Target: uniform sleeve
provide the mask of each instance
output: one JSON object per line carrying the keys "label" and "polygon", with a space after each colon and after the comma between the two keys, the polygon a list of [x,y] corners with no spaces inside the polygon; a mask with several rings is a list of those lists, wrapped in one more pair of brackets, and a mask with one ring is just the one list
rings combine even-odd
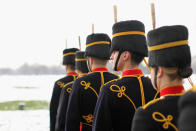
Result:
{"label": "uniform sleeve", "polygon": [[195,125],[196,121],[196,93],[192,92],[189,92],[184,95],[182,96],[181,97],[178,104],[179,104],[179,110],[180,114],[178,122],[179,131],[195,131],[196,129],[196,123]]}
{"label": "uniform sleeve", "polygon": [[80,84],[79,80],[76,80],[73,85],[72,88],[72,90],[70,94],[68,104],[66,116],[65,127],[65,131],[80,131],[80,118],[81,120],[80,115]]}
{"label": "uniform sleeve", "polygon": [[140,108],[137,109],[134,116],[132,123],[132,130],[130,131],[152,131],[157,128],[153,127],[155,126],[152,120],[152,115],[149,111],[145,110],[144,109],[140,107]]}
{"label": "uniform sleeve", "polygon": [[50,103],[50,131],[55,131],[55,127],[56,119],[57,110],[59,102],[60,93],[62,88],[60,88],[57,84],[56,82],[53,89],[53,91]]}
{"label": "uniform sleeve", "polygon": [[64,131],[65,124],[65,120],[67,107],[69,96],[69,94],[66,89],[67,89],[67,87],[63,87],[63,90],[62,88],[60,98],[59,100],[59,104],[56,117],[56,123],[55,128],[56,130],[54,131]]}
{"label": "uniform sleeve", "polygon": [[109,95],[108,97],[107,93],[105,89],[108,87],[103,86],[103,87],[99,95],[96,105],[94,113],[93,128],[92,130],[95,131],[111,131],[112,127],[112,121],[110,109],[109,100]]}

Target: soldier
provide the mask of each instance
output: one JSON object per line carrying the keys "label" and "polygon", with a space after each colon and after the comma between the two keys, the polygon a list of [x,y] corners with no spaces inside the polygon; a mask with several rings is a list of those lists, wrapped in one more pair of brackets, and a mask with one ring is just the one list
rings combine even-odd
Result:
{"label": "soldier", "polygon": [[93,127],[93,131],[121,131],[119,130],[126,131],[131,131],[131,124],[134,113],[137,107],[138,107],[153,99],[156,93],[149,78],[143,76],[142,71],[138,67],[141,62],[147,54],[147,49],[145,33],[144,24],[139,21],[134,20],[132,21],[125,21],[119,22],[113,25],[113,36],[111,50],[111,59],[113,62],[113,66],[114,70],[118,71],[118,70],[122,71],[122,78],[120,79],[114,80],[104,85],[98,99],[95,110],[94,120]]}
{"label": "soldier", "polygon": [[188,31],[186,27],[179,25],[174,26],[166,26],[153,30],[148,33],[149,65],[151,68],[151,74],[153,86],[160,91],[160,95],[161,97],[150,102],[144,106],[138,109],[135,114],[132,125],[132,131],[160,131],[164,130],[173,131],[178,131],[178,128],[176,127],[179,114],[178,113],[177,103],[181,94],[184,92],[184,89],[182,81],[183,79],[188,77],[192,74],[191,63],[191,58],[190,49],[188,45]]}
{"label": "soldier", "polygon": [[63,65],[65,65],[67,76],[64,77],[60,79],[55,82],[51,99],[50,106],[50,131],[55,131],[55,126],[57,110],[59,102],[59,98],[60,96],[61,90],[65,85],[66,84],[72,81],[77,77],[77,73],[75,71],[75,57],[76,51],[78,51],[79,50],[75,48],[71,48],[69,49],[65,49],[63,52]]}
{"label": "soldier", "polygon": [[179,131],[196,131],[196,87],[194,87],[179,99],[179,114],[180,114],[178,122]]}
{"label": "soldier", "polygon": [[[60,100],[59,99],[59,104],[57,112],[56,119],[55,131],[64,131],[65,127],[65,122],[66,114],[68,103],[69,95],[72,89],[72,85],[74,81],[67,83],[63,88],[61,91]],[[76,56],[75,63],[76,71],[79,75],[78,74],[78,78],[82,77],[88,74],[89,71],[87,65],[87,59],[88,58],[84,57],[85,52],[83,51],[78,51],[76,52]]]}
{"label": "soldier", "polygon": [[93,71],[88,75],[78,79],[74,82],[70,96],[67,112],[66,116],[66,120],[65,131],[79,131],[80,129],[80,123],[82,123],[82,131],[91,131],[92,129],[93,114],[95,105],[98,97],[99,91],[101,90],[101,86],[105,83],[111,80],[119,78],[117,76],[109,72],[107,68],[106,67],[107,62],[109,58],[109,53],[111,41],[108,35],[100,33],[96,33],[88,36],[86,42],[86,49],[85,54],[88,58],[88,61],[89,69]]}

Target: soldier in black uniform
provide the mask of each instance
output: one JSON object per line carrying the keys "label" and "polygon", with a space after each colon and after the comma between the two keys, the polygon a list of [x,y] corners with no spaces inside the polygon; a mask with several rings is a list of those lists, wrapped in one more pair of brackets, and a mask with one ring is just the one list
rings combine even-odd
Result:
{"label": "soldier in black uniform", "polygon": [[[109,53],[111,42],[111,41],[108,35],[100,33],[96,33],[88,36],[86,42],[86,47],[85,54],[88,58],[88,62],[89,68],[92,72],[88,75],[78,79],[75,81],[72,87],[72,91],[70,95],[68,107],[66,116],[66,120],[65,131],[80,131],[78,130],[87,131],[91,131],[92,129],[93,114],[95,105],[98,97],[99,91],[101,90],[101,86],[105,83],[111,80],[119,78],[117,76],[109,72],[107,68],[106,67],[107,62],[109,58]],[[80,123],[82,124],[81,128],[83,129],[80,129]]]}
{"label": "soldier in black uniform", "polygon": [[179,101],[178,105],[179,103],[179,111],[180,115],[178,121],[178,123],[179,131],[196,131],[196,87],[193,88],[185,94],[184,95],[180,97]]}
{"label": "soldier in black uniform", "polygon": [[144,106],[138,109],[135,114],[132,125],[132,131],[166,131],[164,130],[171,131],[178,131],[177,124],[177,120],[179,115],[178,110],[177,104],[180,96],[184,91],[183,83],[182,82],[183,78],[187,78],[192,74],[191,63],[191,58],[190,49],[188,45],[188,30],[185,26],[177,25],[175,26],[166,26],[153,30],[148,33],[148,38],[149,60],[149,64],[152,68],[151,69],[151,74],[153,86],[159,90],[161,97],[150,102]]}
{"label": "soldier in black uniform", "polygon": [[134,20],[132,21],[125,21],[119,22],[113,25],[113,36],[111,50],[111,59],[113,62],[113,66],[114,70],[118,71],[118,70],[122,71],[122,78],[120,79],[114,80],[104,85],[100,93],[96,106],[94,116],[93,131],[131,131],[131,124],[134,113],[137,107],[143,105],[154,98],[156,93],[149,78],[145,77],[142,72],[138,67],[140,63],[148,53],[147,49],[145,33],[144,24],[139,21]]}
{"label": "soldier in black uniform", "polygon": [[78,51],[79,50],[75,48],[71,48],[69,49],[65,49],[63,52],[63,65],[65,65],[66,69],[66,74],[67,72],[66,76],[60,79],[55,82],[51,99],[50,106],[50,131],[55,131],[55,126],[57,110],[59,102],[59,98],[60,96],[61,90],[65,85],[66,84],[76,79],[77,75],[77,73],[75,71],[75,57],[76,51]]}
{"label": "soldier in black uniform", "polygon": [[[64,131],[65,127],[65,122],[66,114],[68,103],[69,95],[72,89],[72,86],[74,81],[68,83],[62,88],[60,97],[59,102],[59,104],[57,112],[56,119],[55,131]],[[82,76],[88,75],[89,70],[88,69],[87,62],[87,58],[84,56],[85,52],[83,51],[77,51],[76,54],[75,64],[76,72],[78,73],[78,77],[76,78],[84,77]]]}

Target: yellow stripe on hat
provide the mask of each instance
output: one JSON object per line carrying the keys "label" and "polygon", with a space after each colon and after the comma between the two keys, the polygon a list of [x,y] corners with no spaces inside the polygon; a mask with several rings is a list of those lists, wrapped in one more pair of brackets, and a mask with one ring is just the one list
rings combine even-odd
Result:
{"label": "yellow stripe on hat", "polygon": [[87,61],[89,59],[75,59],[75,61]]}
{"label": "yellow stripe on hat", "polygon": [[122,32],[113,34],[112,38],[113,37],[114,38],[115,37],[127,35],[141,35],[145,36],[145,32],[137,31],[130,31],[126,32]]}
{"label": "yellow stripe on hat", "polygon": [[63,54],[63,56],[74,55],[77,53],[75,52],[71,52]]}
{"label": "yellow stripe on hat", "polygon": [[164,49],[178,46],[187,45],[188,45],[188,40],[181,40],[183,41],[178,41],[166,43],[159,45],[148,47],[148,50],[151,51]]}
{"label": "yellow stripe on hat", "polygon": [[86,48],[90,46],[96,45],[99,44],[106,44],[110,45],[110,42],[108,41],[96,41],[98,42],[94,42],[86,45]]}

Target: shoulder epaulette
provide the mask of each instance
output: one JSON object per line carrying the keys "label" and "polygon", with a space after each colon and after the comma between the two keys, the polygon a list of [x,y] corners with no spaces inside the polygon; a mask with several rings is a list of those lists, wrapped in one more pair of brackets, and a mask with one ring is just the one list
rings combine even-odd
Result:
{"label": "shoulder epaulette", "polygon": [[104,85],[111,83],[111,82],[119,80],[120,79],[113,79],[113,80],[106,82]]}
{"label": "shoulder epaulette", "polygon": [[163,100],[163,98],[158,98],[156,99],[155,99],[149,102],[143,106],[142,107],[144,110],[150,106],[151,105],[159,101]]}

